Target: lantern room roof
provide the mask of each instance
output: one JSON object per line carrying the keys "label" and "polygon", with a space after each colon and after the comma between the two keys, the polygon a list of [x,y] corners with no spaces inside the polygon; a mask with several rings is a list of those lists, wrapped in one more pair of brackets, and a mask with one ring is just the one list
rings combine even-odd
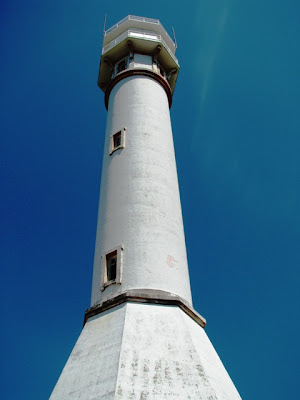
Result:
{"label": "lantern room roof", "polygon": [[135,28],[139,30],[146,30],[153,31],[160,35],[163,40],[170,51],[175,55],[176,45],[162,25],[158,19],[153,19],[129,15],[120,21],[105,31],[104,30],[103,48],[102,53],[105,51],[106,47],[110,42],[116,38],[123,32],[131,28]]}

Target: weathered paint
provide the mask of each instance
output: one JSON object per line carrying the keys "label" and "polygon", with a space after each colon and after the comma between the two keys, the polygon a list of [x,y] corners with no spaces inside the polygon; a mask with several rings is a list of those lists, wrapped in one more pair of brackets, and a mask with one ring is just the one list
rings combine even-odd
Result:
{"label": "weathered paint", "polygon": [[[168,100],[165,90],[156,80],[143,76],[132,76],[118,82],[110,94],[105,140],[99,210],[91,304],[92,306],[110,296],[126,290],[144,288],[165,290],[178,295],[191,303],[191,295],[180,200]],[[101,255],[122,244],[124,248],[122,258],[121,284],[109,286],[101,293]],[[110,136],[126,127],[125,147],[110,155]],[[144,64],[148,69],[151,57],[135,55],[138,69]]]}
{"label": "weathered paint", "polygon": [[138,304],[128,303],[110,310],[103,315],[91,318],[86,324],[54,390],[50,400],[97,400],[130,400],[149,400],[178,399],[207,400],[240,400],[240,397],[204,330],[197,324],[178,307],[146,304]]}
{"label": "weathered paint", "polygon": [[113,312],[102,313],[101,318],[92,317],[85,326],[80,335],[53,391],[50,400],[92,400],[97,399],[109,400],[114,398],[115,388],[117,380],[120,351],[122,346],[122,342],[124,323],[126,312],[125,305],[114,308]]}

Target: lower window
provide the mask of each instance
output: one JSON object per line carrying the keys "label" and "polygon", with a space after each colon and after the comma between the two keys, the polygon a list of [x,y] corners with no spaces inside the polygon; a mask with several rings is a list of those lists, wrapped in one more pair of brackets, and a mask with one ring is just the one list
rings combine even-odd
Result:
{"label": "lower window", "polygon": [[105,279],[107,282],[116,280],[117,266],[117,250],[113,251],[113,252],[106,255],[106,275]]}
{"label": "lower window", "polygon": [[102,273],[101,286],[100,291],[104,291],[106,287],[115,284],[121,284],[121,277],[123,250],[123,246],[121,245],[103,254],[102,255]]}

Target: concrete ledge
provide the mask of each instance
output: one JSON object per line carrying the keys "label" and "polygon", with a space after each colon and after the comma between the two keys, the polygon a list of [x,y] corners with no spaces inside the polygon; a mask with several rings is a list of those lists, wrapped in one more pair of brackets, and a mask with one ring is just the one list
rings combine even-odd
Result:
{"label": "concrete ledge", "polygon": [[168,99],[169,104],[169,108],[171,108],[172,102],[172,93],[171,88],[168,82],[159,74],[153,71],[145,69],[137,68],[133,68],[131,69],[127,69],[121,72],[114,77],[109,84],[105,92],[105,105],[107,110],[108,108],[109,98],[111,91],[115,85],[123,79],[132,76],[145,76],[150,77],[155,80],[159,82],[162,85],[166,92]]}
{"label": "concrete ledge", "polygon": [[180,308],[188,315],[199,325],[204,328],[206,324],[206,320],[192,308],[192,306],[181,297],[171,293],[160,290],[146,289],[132,289],[134,290],[129,290],[118,295],[108,299],[86,310],[84,320],[84,325],[90,317],[94,316],[110,309],[118,305],[128,302],[146,303],[176,306]]}

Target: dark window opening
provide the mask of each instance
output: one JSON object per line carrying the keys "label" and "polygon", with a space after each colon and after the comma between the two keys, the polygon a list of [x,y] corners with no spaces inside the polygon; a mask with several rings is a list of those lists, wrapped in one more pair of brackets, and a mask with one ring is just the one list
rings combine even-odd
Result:
{"label": "dark window opening", "polygon": [[115,149],[120,146],[121,146],[121,131],[117,132],[117,133],[113,135],[113,149]]}
{"label": "dark window opening", "polygon": [[107,282],[116,280],[117,268],[117,250],[113,251],[113,252],[106,255],[106,274]]}
{"label": "dark window opening", "polygon": [[127,59],[124,59],[120,61],[117,65],[117,73],[118,73],[126,69],[127,65]]}

